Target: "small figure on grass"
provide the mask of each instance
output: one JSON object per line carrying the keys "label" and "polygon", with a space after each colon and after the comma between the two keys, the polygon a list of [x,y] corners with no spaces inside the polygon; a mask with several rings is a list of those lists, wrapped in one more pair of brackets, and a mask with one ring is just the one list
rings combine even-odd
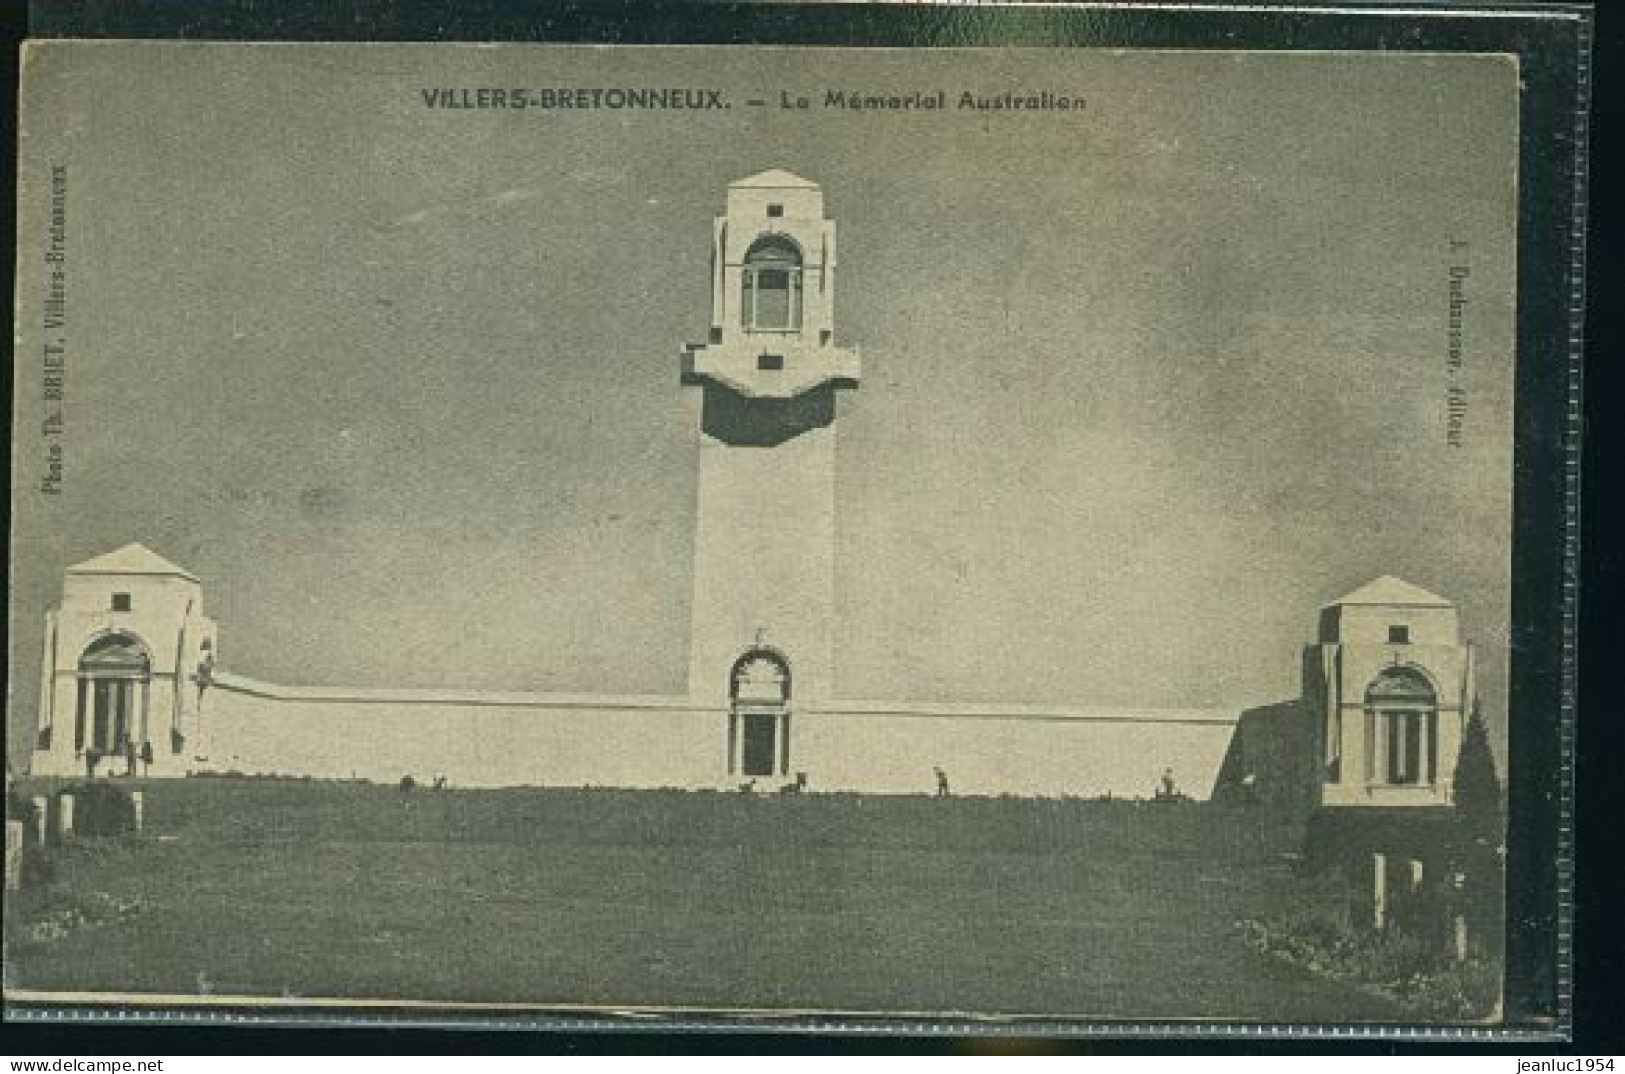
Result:
{"label": "small figure on grass", "polygon": [[138,752],[134,741],[129,738],[125,738],[122,743],[126,769],[125,776],[130,779],[137,775]]}
{"label": "small figure on grass", "polygon": [[940,798],[945,798],[951,796],[950,784],[947,774],[943,768],[939,767],[935,767],[934,772],[936,784],[936,796]]}
{"label": "small figure on grass", "polygon": [[150,769],[154,759],[154,752],[150,740],[143,741],[140,752],[140,759],[142,766],[142,775],[150,775]]}
{"label": "small figure on grass", "polygon": [[1178,798],[1179,792],[1172,767],[1168,767],[1164,770],[1155,794],[1156,799],[1160,801],[1170,801]]}

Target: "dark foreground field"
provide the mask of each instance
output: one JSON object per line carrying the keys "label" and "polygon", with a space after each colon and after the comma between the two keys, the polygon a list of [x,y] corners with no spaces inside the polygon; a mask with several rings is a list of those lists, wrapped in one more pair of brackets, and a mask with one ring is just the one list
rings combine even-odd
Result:
{"label": "dark foreground field", "polygon": [[[1382,1000],[1251,951],[1242,941],[1236,922],[1284,912],[1305,890],[1286,863],[1300,830],[1266,811],[1187,804],[700,794],[574,790],[433,791],[275,781],[195,780],[147,784],[147,830],[138,838],[85,840],[55,856],[56,877],[45,899],[10,900],[6,973],[9,989],[645,1006],[1295,1021],[1387,1019],[1399,1014]],[[20,917],[89,898],[119,911],[57,935],[15,929]]]}

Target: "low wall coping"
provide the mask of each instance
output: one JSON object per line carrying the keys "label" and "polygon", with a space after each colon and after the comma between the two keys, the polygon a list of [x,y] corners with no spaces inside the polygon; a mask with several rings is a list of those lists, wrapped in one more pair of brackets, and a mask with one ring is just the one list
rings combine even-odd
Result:
{"label": "low wall coping", "polygon": [[353,704],[451,705],[478,707],[604,708],[687,710],[697,707],[688,697],[660,695],[599,695],[595,694],[486,691],[469,689],[387,688],[315,686],[287,686],[262,683],[239,675],[216,672],[211,683],[216,689],[277,701]]}
{"label": "low wall coping", "polygon": [[[449,689],[288,686],[261,683],[236,674],[216,673],[212,683],[216,689],[270,700],[300,703],[423,705],[565,709],[610,709],[656,711],[724,711],[727,702],[672,695],[608,695],[581,693],[515,692]],[[988,720],[1019,720],[1229,726],[1239,723],[1241,711],[1226,709],[1097,707],[1036,704],[958,703],[836,700],[813,704],[793,705],[791,711],[838,718],[946,718]]]}
{"label": "low wall coping", "polygon": [[870,701],[842,701],[806,707],[810,711],[834,717],[954,718],[988,720],[1024,720],[1233,726],[1240,721],[1240,712],[1224,709],[1147,708],[1035,704],[959,703]]}

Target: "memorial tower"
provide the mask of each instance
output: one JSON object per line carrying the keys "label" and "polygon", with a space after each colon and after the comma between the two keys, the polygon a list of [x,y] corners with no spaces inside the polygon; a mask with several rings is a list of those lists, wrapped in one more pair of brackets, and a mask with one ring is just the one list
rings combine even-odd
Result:
{"label": "memorial tower", "polygon": [[708,341],[683,348],[682,382],[701,391],[690,695],[727,713],[729,772],[753,776],[786,775],[790,769],[790,724],[795,704],[827,698],[832,691],[835,522],[835,462],[837,391],[857,386],[860,373],[857,353],[837,346],[834,337],[836,225],[824,216],[823,194],[818,185],[778,169],[731,183],[724,214],[714,221],[712,241],[712,309]]}

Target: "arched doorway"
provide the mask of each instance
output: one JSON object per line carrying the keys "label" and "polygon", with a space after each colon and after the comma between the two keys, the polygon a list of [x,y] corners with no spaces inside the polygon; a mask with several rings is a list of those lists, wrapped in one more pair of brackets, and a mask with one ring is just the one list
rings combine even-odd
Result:
{"label": "arched doorway", "polygon": [[77,697],[75,727],[75,748],[78,753],[95,752],[103,756],[125,755],[131,745],[138,747],[149,740],[148,728],[151,664],[145,645],[129,634],[115,633],[98,638],[87,647],[80,659],[77,672]]}
{"label": "arched doorway", "polygon": [[787,774],[789,766],[791,675],[788,661],[783,654],[769,647],[759,646],[746,651],[734,664],[729,674],[729,773],[755,778]]}
{"label": "arched doorway", "polygon": [[1415,668],[1399,666],[1386,669],[1367,688],[1365,703],[1367,718],[1368,774],[1373,784],[1404,786],[1437,783],[1438,706],[1435,690],[1426,676]]}

